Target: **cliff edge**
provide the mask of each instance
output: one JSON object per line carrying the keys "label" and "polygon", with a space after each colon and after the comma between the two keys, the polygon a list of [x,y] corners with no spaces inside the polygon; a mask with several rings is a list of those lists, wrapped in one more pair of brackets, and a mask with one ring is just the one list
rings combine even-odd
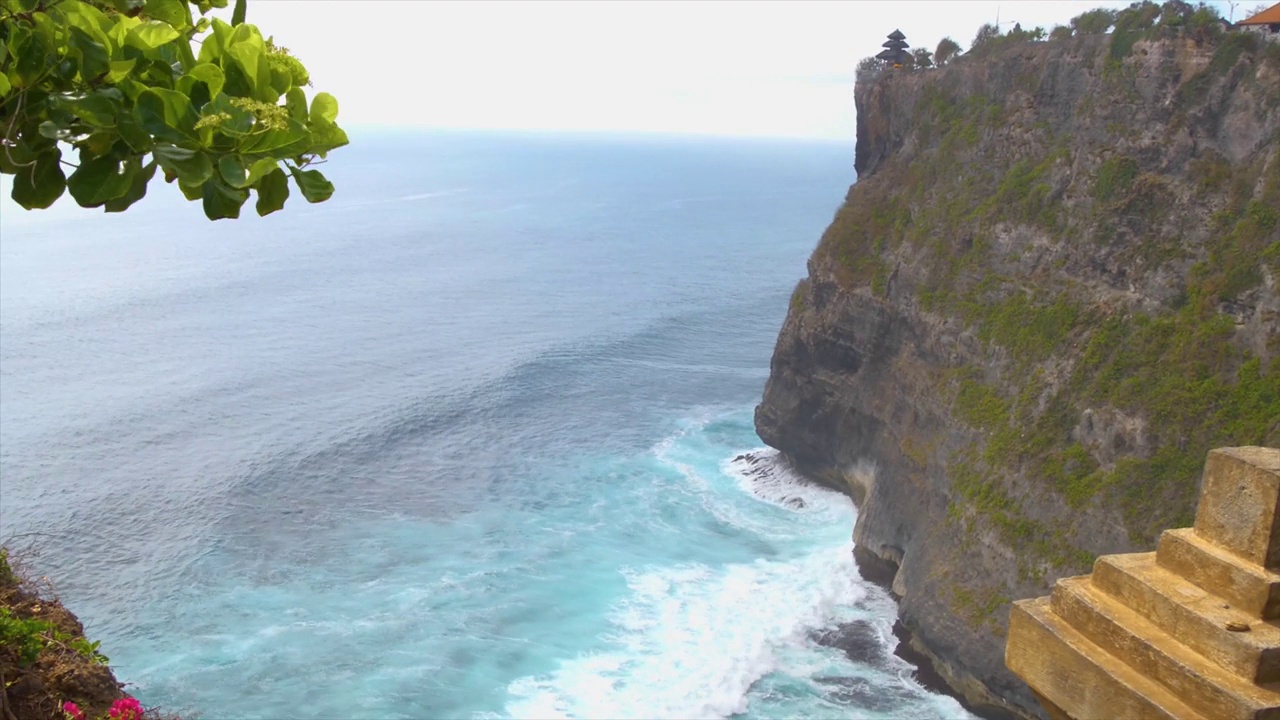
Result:
{"label": "cliff edge", "polygon": [[1115,32],[1038,42],[1019,38],[932,71],[892,71],[857,86],[857,181],[813,254],[780,333],[756,422],[758,434],[809,476],[851,493],[860,508],[854,536],[860,561],[889,568],[903,626],[949,684],[980,709],[1033,717],[1041,713],[1027,687],[1003,666],[1010,601],[1046,594],[1058,577],[1087,573],[1097,555],[1151,550],[1160,529],[1190,524],[1205,452],[1224,445],[1280,445],[1280,45],[1249,33],[1139,32],[1121,22]]}

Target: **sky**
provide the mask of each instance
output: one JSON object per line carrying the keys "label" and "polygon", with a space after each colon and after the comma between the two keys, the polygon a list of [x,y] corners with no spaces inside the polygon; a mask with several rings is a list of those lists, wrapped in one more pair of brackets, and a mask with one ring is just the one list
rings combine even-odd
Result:
{"label": "sky", "polygon": [[370,126],[680,133],[851,140],[854,132],[853,81],[857,61],[879,51],[885,35],[897,28],[906,33],[908,44],[933,49],[942,37],[950,36],[966,48],[982,22],[1051,27],[1095,6],[1125,7],[1129,2],[994,0],[801,1],[573,0],[562,2],[482,0],[451,2],[436,0],[249,0],[247,18],[306,63],[316,89],[331,92],[341,101],[339,123],[357,128]]}

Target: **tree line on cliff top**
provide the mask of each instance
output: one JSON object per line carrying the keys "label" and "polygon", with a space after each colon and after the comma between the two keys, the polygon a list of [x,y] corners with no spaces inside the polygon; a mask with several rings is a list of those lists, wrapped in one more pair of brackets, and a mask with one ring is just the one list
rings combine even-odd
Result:
{"label": "tree line on cliff top", "polygon": [[[1121,10],[1100,8],[1087,11],[1047,32],[1042,26],[1026,31],[1018,23],[1005,33],[994,23],[983,24],[978,30],[967,53],[950,37],[943,38],[933,52],[921,47],[911,50],[908,62],[901,68],[910,71],[919,71],[944,66],[962,57],[981,57],[1010,44],[1051,40],[1064,40],[1079,35],[1122,34],[1129,44],[1144,37],[1168,36],[1186,36],[1202,43],[1223,32],[1228,25],[1215,8],[1204,3],[1193,5],[1182,0],[1170,0],[1162,4],[1144,0]],[[865,58],[858,64],[856,76],[859,83],[873,80],[889,67],[885,62],[873,56]]]}
{"label": "tree line on cliff top", "polygon": [[[157,170],[189,200],[199,200],[208,219],[236,218],[253,190],[260,216],[280,210],[290,195],[290,179],[308,203],[329,199],[335,188],[314,165],[349,140],[336,121],[338,106],[335,97],[320,91],[308,99],[309,74],[301,62],[246,20],[246,0],[236,0],[230,23],[209,15],[213,9],[228,7],[228,0],[0,0],[0,173],[12,176],[12,199],[26,209],[46,209],[67,192],[80,206],[121,213],[143,198]],[[75,161],[69,160],[63,148],[75,152]]]}

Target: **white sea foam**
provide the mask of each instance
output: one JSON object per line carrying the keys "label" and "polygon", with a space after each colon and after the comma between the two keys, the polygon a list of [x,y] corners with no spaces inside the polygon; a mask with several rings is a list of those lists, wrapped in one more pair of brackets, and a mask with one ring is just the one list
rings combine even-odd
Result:
{"label": "white sea foam", "polygon": [[613,632],[606,638],[614,649],[569,660],[547,676],[521,678],[509,686],[508,712],[514,717],[706,718],[725,717],[746,711],[751,685],[779,667],[779,656],[789,649],[805,647],[809,631],[826,626],[863,596],[852,561],[851,543],[823,548],[789,562],[758,561],[715,568],[699,564],[632,571],[626,574],[631,595],[612,609]]}
{"label": "white sea foam", "polygon": [[852,515],[854,509],[851,501],[847,496],[803,479],[782,462],[777,451],[767,448],[758,448],[725,461],[721,465],[722,472],[736,479],[740,488],[761,500],[800,513],[835,513]]}
{"label": "white sea foam", "polygon": [[[788,560],[767,560],[721,565],[698,563],[625,570],[629,593],[610,610],[610,630],[600,637],[606,648],[563,661],[550,674],[522,677],[509,685],[506,711],[515,718],[720,718],[748,712],[750,703],[763,702],[758,710],[785,709],[790,701],[769,689],[771,680],[752,691],[767,676],[796,684],[812,695],[795,707],[847,702],[836,699],[850,683],[890,693],[893,707],[919,712],[966,716],[953,699],[930,694],[913,679],[911,666],[892,655],[892,600],[861,582],[852,558],[851,530],[856,513],[847,496],[802,480],[766,448],[710,464],[696,441],[714,419],[703,414],[653,448],[655,458],[687,479],[686,486],[719,521],[763,537],[803,540]],[[852,621],[871,622],[886,665],[853,665],[840,649],[815,645],[812,632]]]}

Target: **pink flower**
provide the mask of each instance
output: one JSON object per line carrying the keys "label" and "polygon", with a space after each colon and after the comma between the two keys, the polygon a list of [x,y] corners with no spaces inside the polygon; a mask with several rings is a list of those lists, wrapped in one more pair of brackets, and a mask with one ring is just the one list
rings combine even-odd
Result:
{"label": "pink flower", "polygon": [[63,704],[62,708],[64,713],[69,720],[85,720],[85,713],[73,702],[68,701]]}
{"label": "pink flower", "polygon": [[[137,699],[130,697],[116,699],[108,713],[109,717],[113,720],[141,720],[143,712],[143,708]],[[82,720],[82,718],[78,718],[75,720]]]}

